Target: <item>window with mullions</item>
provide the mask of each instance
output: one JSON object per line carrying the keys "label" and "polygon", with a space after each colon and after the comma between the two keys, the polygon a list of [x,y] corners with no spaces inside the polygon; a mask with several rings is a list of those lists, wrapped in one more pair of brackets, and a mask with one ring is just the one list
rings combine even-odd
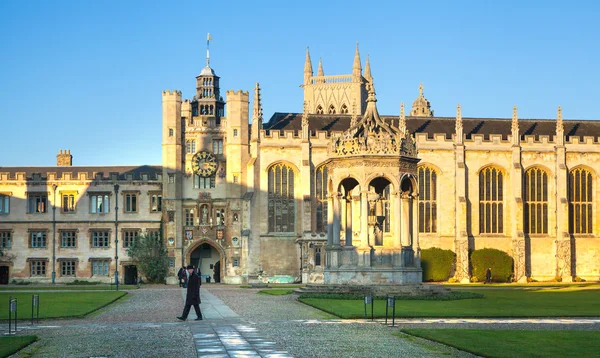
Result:
{"label": "window with mullions", "polygon": [[92,247],[97,248],[105,248],[109,247],[109,232],[107,231],[96,231],[92,232]]}
{"label": "window with mullions", "polygon": [[46,261],[42,260],[32,260],[30,263],[30,267],[31,273],[30,271],[31,276],[46,276]]}
{"label": "window with mullions", "polygon": [[76,231],[62,231],[61,234],[61,248],[74,248],[78,245],[76,245],[76,240],[77,236],[76,235]]}
{"label": "window with mullions", "polygon": [[186,209],[188,208],[184,209],[185,222],[185,226],[193,226],[194,224],[194,214],[193,209]]}
{"label": "window with mullions", "polygon": [[11,237],[12,235],[11,231],[0,231],[0,248],[10,248],[11,246]]}
{"label": "window with mullions", "polygon": [[196,141],[194,140],[186,140],[186,153],[188,154],[192,154],[196,153]]}
{"label": "window with mullions", "polygon": [[569,232],[572,234],[593,234],[593,180],[591,172],[583,168],[576,168],[569,173],[568,195],[569,205]]}
{"label": "window with mullions", "polygon": [[162,195],[158,194],[155,194],[151,196],[151,212],[161,212],[162,210]]}
{"label": "window with mullions", "polygon": [[46,248],[46,232],[44,231],[32,231],[34,232],[30,232],[30,247],[33,248]]}
{"label": "window with mullions", "polygon": [[327,232],[327,217],[328,203],[327,199],[328,193],[327,191],[328,171],[326,166],[321,166],[316,169],[315,176],[315,185],[314,187],[315,191],[314,195],[316,202],[316,232]]}
{"label": "window with mullions", "polygon": [[221,139],[214,139],[213,142],[213,153],[216,154],[223,154],[223,140]]}
{"label": "window with mullions", "polygon": [[105,194],[90,195],[90,213],[95,214],[99,214],[108,213],[110,205],[109,195]]}
{"label": "window with mullions", "polygon": [[71,213],[75,212],[75,195],[73,194],[62,194],[62,212],[65,213]]}
{"label": "window with mullions", "polygon": [[194,188],[197,189],[204,189],[215,188],[215,184],[216,180],[215,179],[215,175],[214,175],[210,177],[202,177],[198,175],[194,175]]}
{"label": "window with mullions", "polygon": [[319,247],[315,247],[315,266],[321,266],[321,248]]}
{"label": "window with mullions", "polygon": [[479,219],[480,233],[487,234],[492,234],[503,233],[503,174],[498,168],[489,167],[481,170],[479,174]]}
{"label": "window with mullions", "polygon": [[67,260],[61,262],[61,276],[76,276],[76,261],[74,260]]}
{"label": "window with mullions", "polygon": [[530,234],[548,234],[548,176],[546,172],[540,168],[530,168],[525,173],[524,187],[525,191],[524,196],[524,219],[525,223],[524,228],[525,233]]}
{"label": "window with mullions", "polygon": [[437,175],[436,171],[426,166],[422,166],[418,168],[419,188],[419,196],[418,200],[419,214],[419,233],[433,233],[437,232]]}
{"label": "window with mullions", "polygon": [[125,230],[127,231],[123,231],[123,248],[127,248],[131,247],[134,242],[138,239],[139,235],[139,230]]}
{"label": "window with mullions", "polygon": [[281,163],[272,166],[268,172],[268,212],[269,232],[295,232],[295,227],[294,173],[292,168],[285,164]]}
{"label": "window with mullions", "polygon": [[108,276],[109,274],[109,260],[92,260],[92,276]]}
{"label": "window with mullions", "polygon": [[125,212],[128,213],[133,213],[137,212],[137,194],[135,193],[129,193],[125,194]]}
{"label": "window with mullions", "polygon": [[30,194],[28,197],[28,212],[31,213],[46,213],[47,211],[47,194]]}

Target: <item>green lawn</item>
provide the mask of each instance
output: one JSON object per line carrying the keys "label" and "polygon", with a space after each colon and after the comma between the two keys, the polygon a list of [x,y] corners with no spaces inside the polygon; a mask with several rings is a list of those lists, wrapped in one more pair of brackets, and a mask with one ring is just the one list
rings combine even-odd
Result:
{"label": "green lawn", "polygon": [[[57,290],[55,291],[68,290],[70,291],[75,290],[90,291],[107,290],[111,290],[115,291],[115,286],[107,285],[63,285],[49,286],[27,285],[2,285],[0,288],[0,292],[5,291],[42,291]],[[119,290],[129,290],[138,289],[138,286],[134,285],[119,285]]]}
{"label": "green lawn", "polygon": [[33,335],[27,336],[0,337],[0,358],[7,357],[17,352],[37,340],[37,336]]}
{"label": "green lawn", "polygon": [[[39,294],[40,308],[39,318],[45,318],[76,317],[85,315],[109,304],[125,295],[126,292],[103,291],[101,292],[42,292]],[[0,293],[0,318],[4,320],[8,318],[8,304],[10,296],[18,298],[18,318],[26,320],[31,318],[32,293]]]}
{"label": "green lawn", "polygon": [[572,330],[558,331],[536,330],[532,331],[512,330],[487,330],[465,329],[403,329],[402,332],[437,342],[484,357],[584,357],[597,356],[600,351],[600,331],[580,331]]}
{"label": "green lawn", "polygon": [[265,294],[277,296],[282,295],[287,295],[292,293],[292,290],[286,289],[266,289],[268,290],[262,290],[257,292],[260,294]]}
{"label": "green lawn", "polygon": [[[396,300],[396,317],[566,317],[599,316],[600,289],[595,288],[567,287],[552,287],[546,288],[536,287],[535,289],[521,288],[469,289],[465,291],[483,294],[485,298],[447,301],[401,300]],[[364,304],[362,300],[342,300],[315,298],[301,298],[300,301],[343,318],[364,318]],[[374,317],[385,317],[385,300],[375,300]],[[370,316],[370,305],[366,308]]]}

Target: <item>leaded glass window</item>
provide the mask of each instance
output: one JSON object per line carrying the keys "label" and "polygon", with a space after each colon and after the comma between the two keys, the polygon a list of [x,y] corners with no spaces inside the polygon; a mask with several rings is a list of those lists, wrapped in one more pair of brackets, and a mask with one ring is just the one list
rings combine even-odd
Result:
{"label": "leaded glass window", "polygon": [[479,219],[480,233],[491,234],[503,233],[503,173],[498,169],[493,167],[489,167],[482,170],[479,174]]}
{"label": "leaded glass window", "polygon": [[288,165],[281,163],[272,166],[268,171],[268,206],[269,232],[295,232],[295,212],[294,189],[294,170]]}
{"label": "leaded glass window", "polygon": [[525,233],[532,234],[548,234],[548,176],[546,172],[539,168],[532,168],[525,171],[524,215],[525,224],[524,229]]}
{"label": "leaded glass window", "polygon": [[593,233],[592,229],[593,223],[593,193],[592,174],[587,170],[583,168],[576,168],[569,173],[568,199],[569,201],[569,232],[573,234],[589,234]]}
{"label": "leaded glass window", "polygon": [[327,232],[327,217],[328,203],[327,198],[328,194],[327,187],[328,175],[328,171],[326,166],[321,166],[316,169],[315,178],[315,191],[314,195],[316,202],[316,232]]}
{"label": "leaded glass window", "polygon": [[419,213],[419,233],[433,233],[437,232],[437,174],[435,170],[425,166],[421,166],[418,170],[419,190],[419,197],[418,201]]}

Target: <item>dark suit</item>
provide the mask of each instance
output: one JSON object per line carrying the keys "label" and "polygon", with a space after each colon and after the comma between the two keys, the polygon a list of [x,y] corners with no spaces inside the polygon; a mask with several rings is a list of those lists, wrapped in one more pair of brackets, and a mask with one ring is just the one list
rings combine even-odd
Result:
{"label": "dark suit", "polygon": [[187,285],[187,292],[185,305],[184,310],[182,315],[183,319],[186,319],[189,313],[191,306],[193,306],[198,318],[202,318],[202,316],[199,305],[201,301],[200,298],[200,289],[201,283],[199,277],[196,273],[192,273],[189,278]]}

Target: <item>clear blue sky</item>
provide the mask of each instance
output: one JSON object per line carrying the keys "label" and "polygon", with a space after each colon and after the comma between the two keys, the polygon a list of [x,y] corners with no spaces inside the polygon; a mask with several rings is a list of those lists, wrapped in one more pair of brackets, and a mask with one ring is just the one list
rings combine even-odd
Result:
{"label": "clear blue sky", "polygon": [[410,106],[422,81],[437,116],[454,116],[458,102],[462,105],[464,117],[510,117],[516,103],[521,118],[555,118],[557,105],[562,105],[565,118],[600,120],[599,20],[600,8],[597,1],[297,1],[4,1],[0,2],[0,166],[27,166],[54,165],[58,149],[71,149],[75,165],[132,165],[161,163],[161,90],[180,89],[185,99],[194,96],[195,77],[205,64],[206,33],[211,32],[211,64],[221,79],[222,93],[229,89],[252,91],[255,82],[261,83],[265,121],[275,112],[301,112],[303,100],[301,85],[306,46],[310,47],[315,73],[321,56],[326,75],[351,73],[355,42],[359,42],[363,62],[370,55],[380,114],[398,115],[401,100]]}

